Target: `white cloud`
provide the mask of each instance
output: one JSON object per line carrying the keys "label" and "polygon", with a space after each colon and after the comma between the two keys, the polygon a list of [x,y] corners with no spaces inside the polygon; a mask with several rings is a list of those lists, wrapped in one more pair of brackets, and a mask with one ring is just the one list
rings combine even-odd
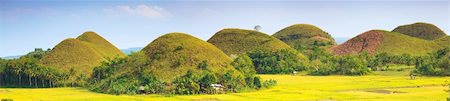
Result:
{"label": "white cloud", "polygon": [[135,6],[124,5],[118,6],[117,6],[111,9],[105,9],[105,11],[119,14],[123,14],[135,16],[141,16],[149,18],[162,18],[167,17],[171,14],[169,12],[162,8],[157,6],[151,6],[143,4]]}

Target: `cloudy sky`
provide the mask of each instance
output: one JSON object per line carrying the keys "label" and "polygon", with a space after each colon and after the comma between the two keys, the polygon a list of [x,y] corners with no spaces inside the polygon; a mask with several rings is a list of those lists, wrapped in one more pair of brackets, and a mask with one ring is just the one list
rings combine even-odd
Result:
{"label": "cloudy sky", "polygon": [[123,49],[133,47],[144,47],[156,38],[166,33],[173,32],[184,32],[205,40],[209,38],[216,32],[224,28],[234,28],[251,29],[256,25],[262,26],[261,31],[271,35],[277,31],[289,25],[301,23],[313,24],[328,32],[334,37],[344,37],[349,38],[369,30],[374,29],[393,30],[396,26],[418,22],[426,22],[435,24],[447,33],[450,33],[449,24],[449,0],[443,0],[362,0],[358,1],[348,0],[331,0],[307,1],[303,0],[287,1],[242,1],[238,0],[228,1],[143,1],[136,0],[130,1],[122,1],[118,0],[108,1],[89,1],[85,0],[77,1],[72,0],[30,1],[18,1],[0,0],[0,57],[25,54],[37,48],[52,48],[61,41],[67,38],[74,38],[86,31],[95,31],[119,48]]}

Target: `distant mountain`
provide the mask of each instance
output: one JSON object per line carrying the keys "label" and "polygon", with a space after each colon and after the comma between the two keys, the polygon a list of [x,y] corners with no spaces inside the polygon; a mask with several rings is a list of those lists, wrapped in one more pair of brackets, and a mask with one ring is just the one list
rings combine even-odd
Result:
{"label": "distant mountain", "polygon": [[1,59],[17,59],[21,57],[22,56],[24,55],[14,55],[16,56],[11,56],[1,57]]}
{"label": "distant mountain", "polygon": [[272,35],[273,36],[279,39],[295,49],[312,47],[314,44],[325,47],[329,47],[335,45],[337,45],[336,44],[335,40],[331,37],[331,35],[319,28],[313,25],[307,24],[296,24],[287,27],[279,31]]}
{"label": "distant mountain", "polygon": [[355,54],[360,53],[365,51],[371,54],[384,53],[399,55],[404,54],[408,54],[417,56],[418,55],[424,55],[435,50],[443,48],[443,47],[432,41],[419,38],[410,36],[403,34],[395,32],[391,32],[382,30],[370,30],[359,35],[349,40],[342,44],[335,46],[329,49],[336,55]]}
{"label": "distant mountain", "polygon": [[130,47],[132,48],[122,49],[120,50],[126,54],[131,54],[131,52],[137,52],[141,50],[142,49],[144,48],[142,47]]}

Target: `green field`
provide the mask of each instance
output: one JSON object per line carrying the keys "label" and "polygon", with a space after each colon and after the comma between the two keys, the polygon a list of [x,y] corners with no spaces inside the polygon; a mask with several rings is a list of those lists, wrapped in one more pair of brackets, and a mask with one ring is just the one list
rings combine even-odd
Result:
{"label": "green field", "polygon": [[315,100],[329,101],[338,100],[376,100],[380,101],[393,100],[400,101],[402,100],[409,101],[413,100],[418,101],[445,101],[448,96],[448,88],[445,84],[450,82],[450,77],[427,77],[419,76],[414,80],[409,80],[408,71],[397,72],[395,71],[378,71],[366,76],[313,76],[295,75],[259,75],[264,79],[274,79],[278,81],[278,85],[270,89],[266,89],[258,91],[250,91],[242,93],[234,93],[211,95],[180,95],[168,96],[152,94],[153,95],[110,95],[91,92],[83,88],[26,88],[0,88],[0,98],[9,98],[16,101],[57,100],[71,101],[74,100],[102,101],[113,100],[121,100],[125,101],[134,100],[139,101],[156,100],[160,101],[181,100],[205,100],[209,101],[213,100],[223,100],[227,101],[236,100],[302,100],[310,101]]}

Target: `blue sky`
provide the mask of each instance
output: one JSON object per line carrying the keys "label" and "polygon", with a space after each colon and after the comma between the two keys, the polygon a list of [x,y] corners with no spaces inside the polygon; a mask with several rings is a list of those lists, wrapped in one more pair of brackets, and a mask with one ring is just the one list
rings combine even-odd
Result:
{"label": "blue sky", "polygon": [[396,26],[418,22],[426,22],[435,24],[447,33],[450,31],[449,26],[449,0],[396,0],[392,1],[384,0],[349,0],[287,1],[241,1],[237,0],[231,1],[141,1],[137,0],[129,1],[81,1],[65,0],[59,1],[55,0],[47,1],[18,1],[0,0],[0,57],[25,54],[37,48],[52,48],[61,41],[67,38],[74,38],[86,31],[95,31],[116,46],[121,49],[133,47],[144,47],[158,37],[166,33],[173,32],[181,32],[188,33],[201,39],[206,40],[218,31],[224,28],[234,28],[251,29],[256,25],[262,26],[261,31],[271,35],[277,31],[292,24],[305,23],[315,25],[330,33],[334,37],[345,37],[349,38],[372,29],[376,29],[393,30]]}

